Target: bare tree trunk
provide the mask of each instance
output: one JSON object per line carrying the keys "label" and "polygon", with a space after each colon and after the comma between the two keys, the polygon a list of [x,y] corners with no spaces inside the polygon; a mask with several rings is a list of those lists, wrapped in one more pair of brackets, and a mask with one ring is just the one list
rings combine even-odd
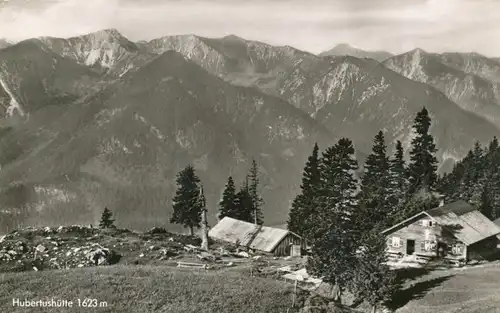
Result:
{"label": "bare tree trunk", "polygon": [[372,307],[372,313],[376,313],[377,309],[377,307],[378,306],[374,305]]}
{"label": "bare tree trunk", "polygon": [[194,235],[194,231],[193,226],[189,226],[190,234],[192,237]]}
{"label": "bare tree trunk", "polygon": [[201,224],[202,228],[202,241],[201,248],[206,251],[208,251],[209,246],[208,245],[208,227],[207,222],[206,209],[203,209],[202,212],[202,220]]}

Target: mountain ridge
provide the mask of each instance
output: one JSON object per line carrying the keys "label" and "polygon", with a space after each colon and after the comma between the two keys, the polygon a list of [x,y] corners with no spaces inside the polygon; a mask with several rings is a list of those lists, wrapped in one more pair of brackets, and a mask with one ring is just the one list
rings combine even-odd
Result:
{"label": "mountain ridge", "polygon": [[[301,171],[315,141],[324,149],[341,137],[353,139],[360,164],[370,151],[374,134],[380,130],[385,132],[391,152],[394,140],[402,140],[407,149],[412,137],[411,126],[417,111],[426,105],[433,118],[432,132],[438,145],[442,171],[448,168],[471,148],[476,140],[487,142],[500,131],[483,118],[463,109],[434,86],[406,78],[373,59],[348,56],[321,57],[287,46],[277,47],[231,35],[220,38],[206,38],[194,35],[167,36],[148,41],[132,42],[113,28],[70,38],[43,37],[27,40],[0,51],[0,71],[7,87],[0,89],[0,104],[7,110],[15,99],[25,114],[19,123],[13,123],[7,113],[0,121],[7,123],[0,133],[0,200],[3,207],[20,211],[26,222],[90,223],[96,221],[100,209],[106,206],[115,212],[125,227],[144,228],[168,223],[176,173],[189,163],[193,164],[203,182],[213,223],[216,205],[228,176],[232,175],[238,184],[243,179],[254,157],[261,169],[266,224],[282,224],[286,217],[291,200],[299,188]],[[478,71],[483,67],[459,61],[456,66]]]}

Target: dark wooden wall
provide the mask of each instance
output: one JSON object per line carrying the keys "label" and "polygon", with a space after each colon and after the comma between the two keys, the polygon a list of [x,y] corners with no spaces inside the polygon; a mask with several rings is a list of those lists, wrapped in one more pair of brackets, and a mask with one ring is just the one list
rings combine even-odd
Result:
{"label": "dark wooden wall", "polygon": [[296,235],[289,233],[276,247],[273,251],[274,256],[289,256],[291,253],[291,245],[301,245],[302,248],[305,249],[305,243],[301,238],[296,236]]}

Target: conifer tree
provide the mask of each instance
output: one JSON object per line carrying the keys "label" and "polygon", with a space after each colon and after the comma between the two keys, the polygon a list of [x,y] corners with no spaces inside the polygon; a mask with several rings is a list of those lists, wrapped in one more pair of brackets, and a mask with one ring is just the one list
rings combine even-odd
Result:
{"label": "conifer tree", "polygon": [[387,224],[387,219],[391,209],[390,198],[390,193],[389,158],[387,157],[385,140],[382,130],[375,137],[371,154],[367,158],[364,169],[361,185],[361,200],[358,221],[363,224],[363,228],[367,231],[371,229],[378,224]]}
{"label": "conifer tree", "polygon": [[233,218],[251,223],[255,222],[254,221],[253,216],[253,200],[251,195],[249,189],[248,177],[247,176],[244,182],[235,197],[235,213]]}
{"label": "conifer tree", "polygon": [[491,205],[493,209],[493,217],[496,218],[500,217],[500,149],[497,137],[494,137],[490,143],[486,153],[485,154],[486,171],[485,180],[485,184],[487,184],[489,190]]}
{"label": "conifer tree", "polygon": [[314,200],[320,184],[321,179],[319,167],[320,160],[319,157],[319,148],[316,142],[312,153],[309,157],[304,168],[303,172],[301,188],[301,193],[297,195],[293,201],[292,206],[287,223],[287,229],[300,235],[304,236],[313,225],[308,220],[314,215],[315,209]]}
{"label": "conifer tree", "polygon": [[390,220],[387,222],[392,225],[401,220],[403,209],[408,197],[408,185],[409,185],[404,157],[404,150],[401,141],[396,141],[396,150],[393,157],[389,160],[389,175],[390,195],[389,200],[392,210],[389,214]]}
{"label": "conifer tree", "polygon": [[356,270],[350,285],[350,289],[358,299],[365,299],[372,307],[372,312],[377,312],[377,307],[391,300],[397,290],[400,286],[395,273],[386,264],[388,257],[386,251],[387,245],[385,236],[380,233],[381,228],[376,228],[364,235],[361,241],[362,247],[357,254],[356,263]]}
{"label": "conifer tree", "polygon": [[359,244],[360,232],[358,226],[353,218],[358,205],[357,196],[357,183],[354,174],[358,167],[354,154],[354,147],[349,139],[341,138],[337,144],[329,148],[323,153],[320,167],[321,183],[316,198],[316,211],[311,222],[315,225],[308,237],[312,245],[312,256],[308,261],[308,270],[314,275],[322,277],[324,281],[337,286],[339,291],[335,301],[341,301],[342,292],[352,278],[355,271],[356,250]]}
{"label": "conifer tree", "polygon": [[112,219],[112,212],[106,207],[102,213],[99,225],[100,228],[114,228],[114,219]]}
{"label": "conifer tree", "polygon": [[494,198],[490,191],[488,184],[484,184],[480,196],[478,209],[482,214],[491,220],[493,220],[497,217],[496,214],[494,206]]}
{"label": "conifer tree", "polygon": [[189,228],[191,236],[194,234],[194,228],[200,228],[202,204],[199,200],[200,188],[200,180],[196,174],[193,166],[189,165],[184,169],[178,173],[176,181],[177,187],[176,193],[173,199],[173,214],[170,220],[170,223],[180,224],[185,227]]}
{"label": "conifer tree", "polygon": [[263,225],[263,218],[262,207],[264,203],[263,199],[259,194],[259,177],[258,179],[259,171],[257,163],[253,158],[249,174],[249,192],[252,199],[252,215],[254,224]]}
{"label": "conifer tree", "polygon": [[412,194],[422,192],[427,192],[434,191],[438,177],[437,174],[437,166],[438,162],[435,154],[437,150],[435,145],[433,136],[429,132],[431,124],[431,119],[425,106],[416,116],[413,127],[416,135],[411,143],[412,147],[410,154],[410,162],[408,168],[409,184],[410,182],[409,191]]}
{"label": "conifer tree", "polygon": [[236,190],[234,182],[232,177],[230,176],[225,187],[222,198],[219,204],[219,214],[218,216],[219,220],[227,216],[233,218],[237,215],[236,210]]}

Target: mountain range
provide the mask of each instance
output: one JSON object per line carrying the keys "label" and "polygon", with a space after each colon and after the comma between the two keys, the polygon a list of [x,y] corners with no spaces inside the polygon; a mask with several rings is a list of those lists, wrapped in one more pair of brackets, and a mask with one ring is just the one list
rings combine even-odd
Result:
{"label": "mountain range", "polygon": [[407,151],[412,137],[411,126],[416,113],[426,105],[433,119],[431,131],[436,138],[441,171],[449,170],[453,163],[464,156],[477,140],[484,143],[500,133],[498,85],[500,81],[500,62],[477,54],[446,53],[436,54],[416,50],[400,55],[366,53],[358,56],[333,48],[334,52],[316,55],[287,46],[275,46],[230,35],[222,38],[208,38],[192,35],[167,36],[149,41],[132,42],[113,28],[77,37],[67,38],[44,37],[29,39],[0,49],[0,202],[3,214],[16,214],[12,222],[29,224],[96,223],[104,206],[113,211],[120,226],[138,228],[168,225],[176,173],[188,164],[193,164],[205,187],[211,223],[215,221],[216,206],[229,174],[241,184],[253,158],[260,166],[266,224],[281,224],[286,221],[290,203],[299,188],[302,168],[316,141],[323,149],[344,135],[354,140],[360,163],[370,151],[374,133],[383,129],[391,151],[395,140],[402,140]]}
{"label": "mountain range", "polygon": [[376,60],[381,62],[393,56],[394,55],[386,51],[368,51],[356,48],[346,43],[336,45],[334,48],[323,52],[318,55],[327,57],[330,56],[351,56],[359,58],[368,58]]}

